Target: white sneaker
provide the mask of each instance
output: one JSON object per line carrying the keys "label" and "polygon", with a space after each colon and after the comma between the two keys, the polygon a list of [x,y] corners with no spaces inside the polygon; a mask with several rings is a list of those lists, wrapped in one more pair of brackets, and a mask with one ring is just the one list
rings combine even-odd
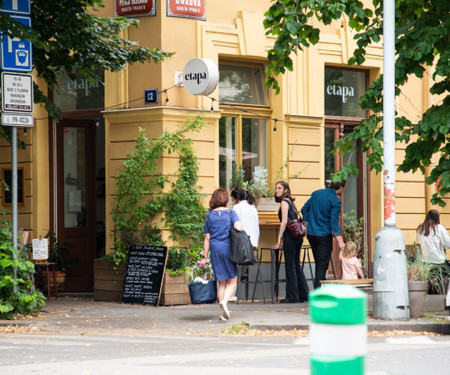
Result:
{"label": "white sneaker", "polygon": [[222,316],[226,318],[226,319],[230,319],[230,314],[227,307],[226,302],[225,304],[222,300],[220,303],[219,301],[219,306],[222,312]]}
{"label": "white sneaker", "polygon": [[218,318],[223,321],[226,321],[229,320],[222,315]]}
{"label": "white sneaker", "polygon": [[234,296],[230,298],[229,301],[230,302],[236,302],[237,301],[237,297],[235,296]]}

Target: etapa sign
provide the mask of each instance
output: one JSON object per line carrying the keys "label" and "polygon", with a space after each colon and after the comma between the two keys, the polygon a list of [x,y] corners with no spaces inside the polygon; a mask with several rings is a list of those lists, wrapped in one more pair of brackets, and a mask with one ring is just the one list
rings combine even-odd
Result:
{"label": "etapa sign", "polygon": [[174,17],[190,18],[205,21],[206,19],[205,0],[167,0],[167,16]]}
{"label": "etapa sign", "polygon": [[185,65],[183,72],[183,84],[186,90],[193,95],[208,95],[214,91],[219,81],[219,71],[217,65],[212,60],[206,59],[194,58]]}
{"label": "etapa sign", "polygon": [[155,0],[115,0],[115,16],[132,17],[155,16],[156,14]]}

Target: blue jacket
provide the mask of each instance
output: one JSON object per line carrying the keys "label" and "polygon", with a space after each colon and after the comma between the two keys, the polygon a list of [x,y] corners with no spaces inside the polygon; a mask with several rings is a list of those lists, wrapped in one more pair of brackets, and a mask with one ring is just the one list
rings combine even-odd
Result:
{"label": "blue jacket", "polygon": [[310,198],[301,209],[303,220],[307,222],[307,233],[311,235],[320,236],[331,235],[329,234],[341,235],[339,223],[339,218],[342,204],[337,195],[335,190],[331,188],[326,189],[321,189],[313,192]]}

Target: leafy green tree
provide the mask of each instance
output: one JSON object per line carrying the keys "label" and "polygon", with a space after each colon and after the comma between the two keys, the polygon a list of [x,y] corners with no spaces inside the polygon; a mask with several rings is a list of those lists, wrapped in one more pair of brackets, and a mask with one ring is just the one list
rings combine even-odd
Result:
{"label": "leafy green tree", "polygon": [[[104,7],[103,0],[31,0],[31,8],[32,30],[13,20],[9,14],[0,12],[0,30],[7,30],[6,34],[12,38],[16,37],[23,40],[30,40],[33,44],[33,68],[39,78],[43,78],[48,84],[50,89],[54,89],[58,78],[62,74],[67,74],[71,79],[75,79],[77,72],[92,81],[97,78],[94,72],[108,70],[114,72],[124,69],[127,64],[142,63],[149,61],[158,62],[172,55],[159,49],[153,49],[140,46],[135,42],[120,37],[121,31],[133,26],[139,26],[139,21],[134,19],[101,17],[96,14],[99,8]],[[35,84],[34,91],[34,98],[36,103],[43,103],[50,116],[56,118],[60,117],[60,110],[54,106],[45,94]],[[0,127],[0,135],[10,141],[9,127]]]}
{"label": "leafy green tree", "polygon": [[[434,204],[445,205],[443,198],[450,192],[450,98],[448,94],[450,86],[449,80],[450,70],[449,56],[450,2],[446,0],[403,0],[395,2],[396,54],[395,76],[396,84],[396,95],[400,95],[402,88],[411,76],[422,78],[426,72],[426,67],[434,67],[432,75],[434,82],[430,89],[431,95],[440,95],[443,99],[439,100],[422,114],[421,119],[416,123],[402,116],[396,116],[396,141],[407,143],[405,158],[398,167],[399,171],[406,172],[419,170],[424,174],[426,166],[430,166],[434,155],[438,163],[432,166],[431,173],[426,179],[427,184],[436,184],[437,190],[430,201]],[[357,0],[275,0],[265,15],[266,34],[276,36],[275,44],[268,54],[269,63],[266,69],[266,85],[279,91],[279,86],[276,80],[277,75],[293,69],[292,53],[317,43],[320,37],[320,30],[311,25],[311,19],[315,18],[326,25],[345,16],[348,21],[348,26],[356,31],[357,48],[347,63],[360,65],[364,63],[367,45],[380,42],[383,31],[383,5],[381,0],[372,0],[372,8],[366,8],[362,2]],[[342,155],[355,148],[356,140],[361,140],[361,150],[370,151],[368,159],[371,168],[378,172],[382,171],[382,146],[383,130],[381,126],[383,101],[382,90],[382,75],[371,84],[364,96],[360,98],[360,106],[371,111],[372,115],[355,127],[353,132],[347,135],[335,145],[334,151]],[[358,174],[358,170],[355,164],[348,164],[332,177],[334,181]]]}

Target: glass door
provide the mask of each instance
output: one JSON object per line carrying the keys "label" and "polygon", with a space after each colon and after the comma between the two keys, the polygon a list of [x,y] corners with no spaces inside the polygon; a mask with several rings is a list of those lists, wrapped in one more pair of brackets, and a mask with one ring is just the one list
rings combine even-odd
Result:
{"label": "glass door", "polygon": [[[345,223],[349,223],[352,219],[357,220],[363,218],[362,224],[363,228],[362,248],[359,257],[364,258],[365,262],[365,273],[369,272],[368,266],[370,257],[369,244],[367,240],[369,238],[369,217],[368,212],[369,208],[368,191],[369,187],[368,178],[369,178],[366,158],[366,154],[356,150],[348,153],[341,157],[338,155],[332,155],[331,152],[334,147],[334,143],[346,134],[350,132],[355,124],[350,122],[335,122],[326,125],[325,132],[325,145],[324,149],[325,153],[324,157],[325,163],[325,179],[326,187],[329,187],[331,180],[331,175],[342,167],[343,163],[354,162],[360,170],[358,177],[350,176],[349,175],[342,199],[342,213],[340,221],[342,231]],[[337,277],[340,278],[342,272],[339,257],[339,250],[335,242],[332,257],[334,266]]]}

